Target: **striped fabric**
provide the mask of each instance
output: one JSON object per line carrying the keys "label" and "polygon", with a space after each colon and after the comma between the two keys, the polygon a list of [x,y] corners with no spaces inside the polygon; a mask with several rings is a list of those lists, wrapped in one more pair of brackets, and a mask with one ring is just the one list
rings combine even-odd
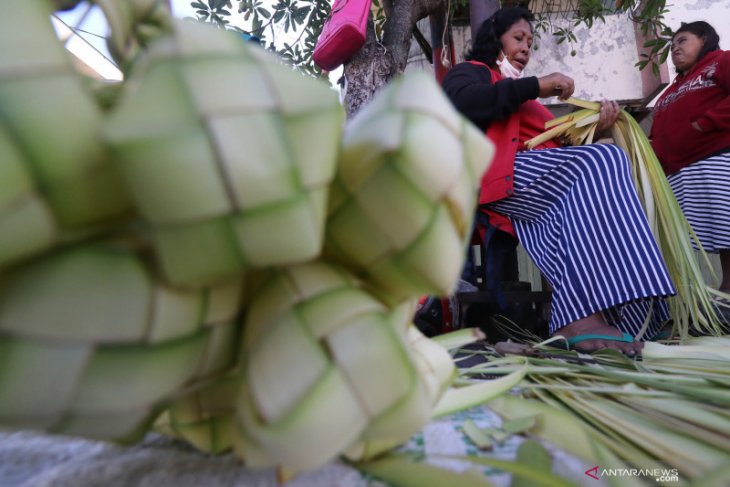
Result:
{"label": "striped fabric", "polygon": [[722,249],[730,249],[730,153],[724,153],[692,164],[669,176],[669,183],[688,221],[696,233],[705,251],[715,253]]}
{"label": "striped fabric", "polygon": [[[514,195],[491,204],[490,208],[510,216],[521,244],[553,287],[552,311],[550,326],[551,335],[567,324],[602,310],[608,322],[638,339],[651,338],[668,318],[665,300],[653,298],[669,296],[675,292],[635,192],[626,155],[615,145],[596,144],[585,146],[518,152],[515,163]],[[648,310],[653,311],[647,321]],[[646,320],[647,328],[641,332]]]}

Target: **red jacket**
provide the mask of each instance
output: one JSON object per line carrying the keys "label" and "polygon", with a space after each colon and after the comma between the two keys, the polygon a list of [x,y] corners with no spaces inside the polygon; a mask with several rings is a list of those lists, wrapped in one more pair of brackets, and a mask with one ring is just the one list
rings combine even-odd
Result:
{"label": "red jacket", "polygon": [[[496,120],[490,123],[486,133],[494,144],[496,150],[492,164],[482,178],[481,189],[479,196],[479,204],[484,205],[510,196],[514,188],[515,156],[519,150],[525,150],[524,143],[545,131],[545,122],[554,118],[552,114],[541,104],[534,100],[528,100],[520,105],[517,111],[504,120]],[[501,230],[515,234],[512,224],[506,216],[490,210],[483,209],[489,216],[490,223]],[[485,64],[472,61],[470,63],[482,66],[490,71],[492,76],[492,84],[504,79],[501,73],[492,69]],[[560,147],[557,141],[549,140],[535,149],[543,149]]]}
{"label": "red jacket", "polygon": [[[512,194],[513,190],[514,162],[516,153],[521,150],[526,150],[524,143],[545,131],[544,125],[546,121],[555,118],[543,105],[533,99],[523,103],[518,110],[505,120],[492,122],[485,134],[495,143],[496,151],[492,164],[482,178],[479,204],[485,204],[505,198]],[[560,146],[556,141],[550,140],[535,149],[556,148]],[[500,73],[485,66],[491,71],[494,83],[503,79]]]}
{"label": "red jacket", "polygon": [[[671,86],[664,92],[655,105],[653,113],[653,123],[651,132],[652,146],[667,174],[673,173],[688,165],[730,148],[730,51],[711,51],[686,74],[677,76]],[[702,129],[702,133],[691,126],[692,122],[696,122]]]}

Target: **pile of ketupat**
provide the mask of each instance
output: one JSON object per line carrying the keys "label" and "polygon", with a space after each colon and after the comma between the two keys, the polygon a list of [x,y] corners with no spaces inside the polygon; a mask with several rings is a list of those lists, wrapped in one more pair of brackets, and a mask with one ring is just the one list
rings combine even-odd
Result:
{"label": "pile of ketupat", "polygon": [[48,21],[54,6],[44,0],[28,0],[6,4],[0,27],[0,428],[27,429],[121,441],[134,441],[153,428],[176,435],[209,452],[235,451],[250,466],[280,466],[292,471],[310,470],[344,454],[351,459],[368,459],[403,442],[434,416],[465,404],[448,392],[456,370],[445,348],[420,335],[411,323],[415,300],[424,293],[448,294],[460,274],[481,175],[491,160],[493,148],[483,135],[457,113],[427,74],[412,74],[394,82],[347,124],[336,93],[325,83],[298,75],[257,46],[242,41],[237,35],[198,23],[173,21],[159,0],[99,1],[111,27],[110,49],[125,72],[124,84],[99,87],[76,72]]}
{"label": "pile of ketupat", "polygon": [[[101,86],[76,72],[48,21],[53,6],[45,0],[9,3],[0,22],[0,189],[0,426],[131,442],[153,429],[184,439],[204,451],[218,453],[233,449],[249,466],[278,466],[293,472],[312,469],[338,457],[367,461],[407,440],[431,418],[483,402],[517,386],[556,409],[580,392],[586,394],[572,404],[573,418],[589,418],[597,432],[587,434],[555,418],[548,408],[534,411],[511,395],[489,405],[506,416],[534,417],[524,430],[563,445],[567,451],[585,439],[594,444],[602,461],[629,452],[620,462],[648,465],[666,451],[647,424],[640,443],[625,448],[614,428],[626,426],[625,406],[635,408],[632,416],[660,408],[660,426],[701,432],[709,457],[681,445],[681,469],[696,478],[727,450],[726,398],[727,375],[705,351],[681,368],[674,359],[660,359],[657,346],[647,346],[651,364],[599,359],[601,366],[627,369],[611,374],[591,365],[563,365],[522,357],[491,361],[481,372],[505,377],[472,383],[466,370],[459,381],[449,352],[472,338],[440,337],[438,342],[424,337],[410,324],[416,298],[425,293],[448,294],[460,273],[480,177],[492,158],[492,146],[452,108],[430,76],[413,74],[395,81],[347,124],[336,94],[327,85],[294,73],[269,54],[231,34],[206,25],[172,21],[161,0],[97,0],[111,26],[110,50],[126,74],[125,83]],[[390,458],[363,468],[387,478],[384,468],[437,482],[453,475]],[[529,467],[481,458],[477,460],[538,480],[552,478]],[[682,401],[706,401],[684,424]],[[569,393],[563,380],[589,381],[591,373],[615,384],[577,383]],[[628,394],[620,406],[600,404],[597,396]],[[550,394],[541,393],[550,377],[558,377]],[[649,392],[650,380],[659,380],[661,392]],[[565,430],[544,429],[549,424],[566,424]],[[671,466],[674,450],[660,458]],[[621,380],[641,387],[620,386]]]}

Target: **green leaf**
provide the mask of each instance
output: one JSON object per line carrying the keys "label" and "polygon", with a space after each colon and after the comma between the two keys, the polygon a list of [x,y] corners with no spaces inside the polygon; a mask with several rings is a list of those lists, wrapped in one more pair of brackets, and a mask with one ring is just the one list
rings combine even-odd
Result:
{"label": "green leaf", "polygon": [[486,428],[481,431],[490,436],[493,441],[501,445],[506,440],[512,435],[507,433],[501,429],[497,428]]}
{"label": "green leaf", "polygon": [[669,54],[670,54],[671,50],[669,47],[666,47],[660,56],[660,64],[664,64],[665,63],[667,59]]}
{"label": "green leaf", "polygon": [[[467,461],[475,464],[497,468],[518,476],[530,481],[527,485],[534,487],[570,487],[575,485],[568,481],[557,476],[551,472],[534,466],[517,461],[513,462],[490,457],[469,455],[462,456],[442,455],[433,455],[434,459],[439,458],[454,460]],[[460,486],[460,484],[443,484],[448,485]]]}
{"label": "green leaf", "polygon": [[[517,452],[517,463],[527,465],[529,465],[539,471],[543,471],[547,475],[552,475],[552,459],[548,451],[538,442],[529,438],[521,444]],[[518,474],[514,474],[510,487],[532,487],[535,485],[534,481]]]}
{"label": "green leaf", "polygon": [[489,436],[474,423],[471,419],[468,419],[463,422],[462,429],[463,432],[476,447],[483,450],[492,449],[493,444]]}
{"label": "green leaf", "polygon": [[258,33],[262,28],[262,23],[259,17],[257,16],[253,19],[252,24],[252,33]]}
{"label": "green leaf", "polygon": [[365,463],[357,463],[352,466],[363,472],[383,480],[394,487],[442,487],[447,486],[470,487],[488,487],[492,485],[482,476],[472,471],[460,473],[433,466],[428,464],[416,462],[404,456],[391,454],[377,461]]}
{"label": "green leaf", "polygon": [[537,423],[538,416],[536,413],[531,415],[525,416],[508,420],[503,423],[502,428],[504,431],[510,434],[514,434],[523,433],[535,427]]}

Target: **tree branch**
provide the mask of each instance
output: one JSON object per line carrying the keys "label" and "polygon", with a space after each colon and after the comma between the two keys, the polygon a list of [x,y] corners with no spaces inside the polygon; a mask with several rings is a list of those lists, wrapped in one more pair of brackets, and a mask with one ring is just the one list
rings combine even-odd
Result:
{"label": "tree branch", "polygon": [[392,54],[397,69],[400,73],[405,67],[408,57],[413,30],[419,20],[426,17],[431,13],[445,5],[445,0],[397,0],[393,7],[393,13],[384,26],[383,42]]}

